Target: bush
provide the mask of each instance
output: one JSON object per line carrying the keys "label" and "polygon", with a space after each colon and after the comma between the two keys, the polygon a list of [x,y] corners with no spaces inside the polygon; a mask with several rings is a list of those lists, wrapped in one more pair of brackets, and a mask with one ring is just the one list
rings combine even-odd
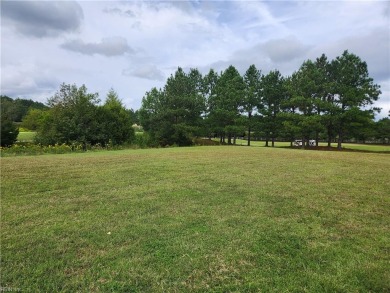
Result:
{"label": "bush", "polygon": [[70,145],[64,144],[56,144],[46,145],[36,144],[28,142],[19,142],[11,146],[7,147],[0,147],[0,157],[10,156],[33,155],[54,154],[77,153],[88,151],[116,150],[135,148],[146,148],[151,145],[149,139],[147,135],[137,135],[135,144],[130,144],[114,145],[110,143],[103,145],[98,143],[94,145],[88,144],[84,144],[75,142]]}
{"label": "bush", "polygon": [[44,146],[38,144],[26,143],[19,143],[13,145],[9,147],[2,147],[0,153],[1,157],[7,156],[26,155],[30,155],[53,154],[62,154],[74,152],[81,152],[82,150],[81,146],[76,147],[63,144],[59,144]]}
{"label": "bush", "polygon": [[140,148],[156,147],[158,144],[150,137],[148,133],[145,132],[141,133],[137,132],[135,136],[135,138],[134,145]]}
{"label": "bush", "polygon": [[12,145],[16,142],[19,132],[18,128],[17,127],[8,117],[5,113],[2,113],[1,118],[1,147],[11,146]]}

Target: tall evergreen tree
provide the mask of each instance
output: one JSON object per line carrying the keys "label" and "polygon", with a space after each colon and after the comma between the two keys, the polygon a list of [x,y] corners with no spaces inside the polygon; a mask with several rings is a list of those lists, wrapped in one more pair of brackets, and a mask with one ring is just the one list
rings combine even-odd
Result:
{"label": "tall evergreen tree", "polygon": [[141,108],[139,110],[139,119],[144,131],[148,133],[151,139],[152,143],[165,145],[163,140],[159,137],[163,137],[164,131],[163,127],[164,117],[164,110],[163,106],[165,102],[164,99],[164,93],[156,88],[152,88],[151,90],[146,93],[142,100]]}
{"label": "tall evergreen tree", "polygon": [[315,134],[316,146],[318,146],[320,132],[324,132],[324,130],[327,130],[328,142],[330,147],[330,142],[332,138],[331,121],[330,116],[331,118],[332,108],[330,86],[329,72],[330,64],[325,54],[322,54],[314,63],[314,68],[312,77],[314,80],[315,85],[312,96],[313,97],[314,109],[317,115],[319,124],[315,128]]}
{"label": "tall evergreen tree", "polygon": [[248,138],[247,145],[250,146],[251,140],[251,133],[253,125],[253,119],[252,119],[254,112],[261,108],[261,72],[257,69],[255,65],[251,65],[246,72],[244,76],[245,88],[245,93],[243,102],[242,106],[244,111],[247,115],[247,126]]}
{"label": "tall evergreen tree", "polygon": [[218,73],[211,68],[208,73],[204,76],[203,81],[203,94],[205,101],[204,125],[204,132],[210,137],[212,133],[222,133],[223,131],[218,128],[218,123],[214,118],[216,117],[212,113],[214,112],[217,106],[216,92],[217,84],[219,77]]}
{"label": "tall evergreen tree", "polygon": [[308,60],[303,63],[298,71],[293,74],[291,80],[293,85],[292,98],[291,102],[299,109],[299,120],[300,134],[303,140],[302,147],[308,144],[309,139],[315,135],[318,140],[318,134],[323,128],[320,115],[323,102],[323,87],[325,86],[323,77],[315,62]]}
{"label": "tall evergreen tree", "polygon": [[107,95],[106,100],[104,104],[101,108],[101,115],[100,120],[103,134],[104,132],[104,141],[110,141],[113,145],[118,145],[122,144],[126,142],[130,142],[134,140],[135,136],[134,130],[132,126],[133,122],[130,110],[127,110],[123,105],[116,92],[112,89],[110,89]]}
{"label": "tall evergreen tree", "polygon": [[205,102],[202,92],[202,77],[198,70],[192,68],[187,75],[180,67],[174,74],[170,76],[167,81],[163,91],[157,91],[157,89],[152,89],[152,91],[147,93],[143,99],[140,111],[140,117],[141,123],[145,130],[149,132],[159,145],[169,145],[176,144],[180,146],[192,144],[192,138],[200,133],[202,122],[202,113],[204,113]]}
{"label": "tall evergreen tree", "polygon": [[266,141],[266,147],[270,139],[272,147],[274,147],[275,140],[281,127],[281,124],[279,120],[279,112],[281,111],[281,107],[286,96],[286,91],[284,83],[284,78],[278,70],[274,70],[269,72],[268,74],[262,76],[261,81],[262,91],[261,89],[262,101],[262,108],[260,111],[263,117],[262,122],[262,128],[265,135]]}
{"label": "tall evergreen tree", "polygon": [[362,110],[363,107],[368,107],[376,101],[381,93],[379,85],[374,84],[373,80],[369,75],[366,62],[362,61],[357,55],[350,53],[346,50],[343,54],[331,62],[331,82],[333,98],[333,103],[336,107],[336,121],[335,126],[338,136],[338,148],[341,149],[343,140],[348,127],[348,123],[355,118],[358,113],[365,115],[364,111],[372,111],[376,109]]}
{"label": "tall evergreen tree", "polygon": [[226,134],[228,138],[228,144],[232,144],[232,138],[238,134],[243,132],[244,128],[241,122],[239,109],[243,104],[245,85],[243,79],[235,67],[231,65],[221,74],[216,86],[216,95],[212,97],[211,104],[213,105],[210,113],[210,117],[222,132],[222,136],[223,138]]}

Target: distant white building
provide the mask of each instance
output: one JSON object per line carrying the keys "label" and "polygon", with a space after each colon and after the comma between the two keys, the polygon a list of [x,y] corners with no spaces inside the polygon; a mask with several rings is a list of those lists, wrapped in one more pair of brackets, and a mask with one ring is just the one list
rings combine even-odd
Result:
{"label": "distant white building", "polygon": [[[303,142],[302,140],[295,140],[293,144],[295,146],[302,146]],[[316,141],[314,140],[309,140],[309,146],[314,146],[316,145]]]}

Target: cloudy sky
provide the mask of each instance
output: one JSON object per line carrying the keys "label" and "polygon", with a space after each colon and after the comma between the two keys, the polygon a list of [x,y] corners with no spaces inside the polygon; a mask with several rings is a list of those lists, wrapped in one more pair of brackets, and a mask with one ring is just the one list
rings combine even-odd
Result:
{"label": "cloudy sky", "polygon": [[1,1],[1,94],[13,97],[22,97],[44,102],[56,91],[62,82],[79,85],[85,84],[90,92],[98,92],[103,101],[110,87],[114,89],[128,108],[139,109],[144,93],[154,87],[162,87],[167,79],[179,66],[185,68],[197,68],[205,74],[211,67],[220,72],[232,64],[243,74],[252,63],[265,73],[277,68],[286,76],[297,70],[304,60],[317,58],[324,52],[331,60],[347,49],[367,62],[370,75],[376,83],[381,85],[382,95],[375,105],[384,108],[378,118],[386,117],[390,108],[390,1],[117,1]]}

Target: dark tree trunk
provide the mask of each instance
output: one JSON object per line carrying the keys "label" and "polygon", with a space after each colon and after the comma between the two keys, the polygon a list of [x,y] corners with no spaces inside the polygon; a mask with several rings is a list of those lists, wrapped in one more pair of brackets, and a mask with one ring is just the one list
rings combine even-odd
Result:
{"label": "dark tree trunk", "polygon": [[[316,147],[318,147],[319,141],[319,132],[320,131],[316,130],[315,135]],[[317,115],[320,116],[321,112],[321,111],[319,108],[317,111]]]}
{"label": "dark tree trunk", "polygon": [[249,125],[248,130],[248,139],[247,146],[250,146],[251,140],[251,128]]}
{"label": "dark tree trunk", "polygon": [[252,114],[253,113],[249,112],[248,119],[248,137],[247,146],[250,146],[251,140],[251,118]]}
{"label": "dark tree trunk", "polygon": [[343,135],[342,131],[339,132],[338,141],[337,147],[340,151],[342,149]]}
{"label": "dark tree trunk", "polygon": [[329,149],[331,147],[332,137],[331,132],[332,134],[331,129],[332,125],[330,125],[327,127],[328,141],[328,145]]}
{"label": "dark tree trunk", "polygon": [[343,123],[341,123],[338,135],[338,139],[337,144],[338,142],[337,146],[338,150],[341,150],[342,149],[343,135],[344,135],[343,130]]}

